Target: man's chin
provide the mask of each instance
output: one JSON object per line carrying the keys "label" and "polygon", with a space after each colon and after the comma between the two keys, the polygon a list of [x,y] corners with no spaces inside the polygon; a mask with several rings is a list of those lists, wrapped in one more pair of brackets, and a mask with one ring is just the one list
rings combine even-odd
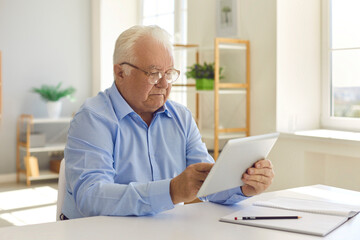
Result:
{"label": "man's chin", "polygon": [[152,109],[153,113],[154,112],[161,108],[161,106],[162,108],[165,102],[164,101],[160,101],[155,103],[154,103],[150,105],[146,105],[148,106],[148,109]]}

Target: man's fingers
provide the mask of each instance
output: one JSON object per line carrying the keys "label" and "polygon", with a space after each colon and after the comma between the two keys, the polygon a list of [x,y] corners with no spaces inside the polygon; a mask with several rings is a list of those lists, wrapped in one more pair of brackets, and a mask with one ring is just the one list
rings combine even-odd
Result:
{"label": "man's fingers", "polygon": [[271,184],[272,180],[272,179],[273,178],[262,175],[254,175],[244,174],[243,177],[243,181],[247,183],[247,181],[255,181],[260,183],[267,184],[267,185]]}
{"label": "man's fingers", "polygon": [[263,159],[256,162],[253,167],[248,168],[246,172],[242,175],[242,180],[245,185],[243,185],[242,190],[243,188],[243,193],[247,196],[252,196],[260,193],[267,189],[270,184],[272,183],[274,176],[273,166],[270,160]]}
{"label": "man's fingers", "polygon": [[[255,181],[247,181],[246,184],[247,185],[251,186],[255,192],[254,194],[257,194],[262,192],[266,189],[268,185]],[[253,195],[252,193],[251,195]]]}
{"label": "man's fingers", "polygon": [[170,192],[171,198],[174,204],[181,202],[186,202],[191,201],[196,198],[196,194],[200,188],[207,176],[213,165],[214,164],[208,163],[197,163],[188,166],[181,174],[171,180],[170,185]]}
{"label": "man's fingers", "polygon": [[256,168],[273,168],[272,162],[270,160],[266,159],[263,159],[258,161],[254,164],[255,169]]}
{"label": "man's fingers", "polygon": [[249,168],[246,173],[250,175],[261,175],[269,177],[274,177],[274,171],[273,173],[272,169],[266,168],[256,169],[258,168]]}

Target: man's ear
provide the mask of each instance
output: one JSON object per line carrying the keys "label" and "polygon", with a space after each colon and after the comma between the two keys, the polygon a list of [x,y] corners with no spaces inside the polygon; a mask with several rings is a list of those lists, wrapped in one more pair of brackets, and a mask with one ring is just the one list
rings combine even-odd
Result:
{"label": "man's ear", "polygon": [[119,76],[120,78],[124,78],[124,71],[122,67],[118,64],[115,64],[114,67],[114,73],[117,79]]}

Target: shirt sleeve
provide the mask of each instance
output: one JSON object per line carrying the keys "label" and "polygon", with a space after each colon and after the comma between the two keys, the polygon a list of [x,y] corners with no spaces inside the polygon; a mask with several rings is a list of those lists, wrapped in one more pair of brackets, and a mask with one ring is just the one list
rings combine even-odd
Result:
{"label": "shirt sleeve", "polygon": [[248,198],[242,192],[241,187],[238,187],[234,188],[216,193],[203,198],[200,198],[200,200],[204,201],[208,201],[225,205],[230,205],[235,204]]}
{"label": "shirt sleeve", "polygon": [[128,184],[119,184],[114,182],[115,170],[113,166],[114,161],[112,157],[118,124],[87,110],[82,110],[74,117],[69,130],[67,145],[65,151],[67,190],[74,200],[77,210],[82,216],[111,215],[123,216],[128,215],[145,215],[154,214],[174,207],[169,193],[170,179],[143,183],[137,182],[131,182]]}
{"label": "shirt sleeve", "polygon": [[[195,163],[204,162],[214,163],[214,159],[210,155],[207,150],[205,143],[202,142],[200,133],[195,122],[191,116],[191,118],[187,133],[188,138],[187,147],[187,166]],[[225,205],[231,205],[239,202],[248,198],[242,192],[240,186],[235,188],[216,193],[199,199],[203,201],[208,201]]]}

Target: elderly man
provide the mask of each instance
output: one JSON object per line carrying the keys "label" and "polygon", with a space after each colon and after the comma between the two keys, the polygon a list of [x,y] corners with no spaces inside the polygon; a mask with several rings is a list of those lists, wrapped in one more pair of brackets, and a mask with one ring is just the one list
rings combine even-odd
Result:
{"label": "elderly man", "polygon": [[[173,208],[175,204],[194,200],[199,189],[211,168],[214,161],[207,151],[190,111],[178,103],[168,100],[172,83],[178,79],[180,72],[173,67],[172,47],[167,32],[156,26],[134,26],[121,34],[116,42],[114,54],[114,83],[110,88],[87,100],[72,120],[68,135],[67,145],[65,150],[67,190],[62,211],[64,219],[100,215],[114,215],[118,216],[155,214]],[[208,196],[206,200],[222,204],[233,204],[253,195],[263,192],[270,184],[274,175],[270,160],[260,160],[242,176],[245,185]]]}

